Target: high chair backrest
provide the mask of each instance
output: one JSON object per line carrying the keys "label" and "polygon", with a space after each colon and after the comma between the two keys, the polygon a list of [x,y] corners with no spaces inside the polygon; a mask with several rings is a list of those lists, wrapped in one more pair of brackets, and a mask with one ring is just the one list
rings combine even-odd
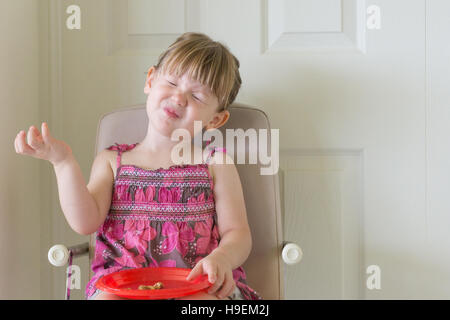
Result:
{"label": "high chair backrest", "polygon": [[[242,154],[244,150],[239,149],[235,140],[234,160],[241,180],[249,223],[251,229],[253,246],[249,257],[243,265],[247,275],[247,281],[250,287],[254,288],[265,299],[283,299],[283,285],[281,251],[282,247],[282,235],[281,212],[278,173],[273,175],[262,175],[260,169],[269,166],[261,164],[258,155],[256,164],[249,164],[249,138],[245,138],[245,144],[245,157],[238,159],[245,159],[245,164],[237,164],[238,154]],[[104,115],[99,121],[95,149],[95,154],[112,145],[116,142],[130,144],[142,141],[146,134],[148,127],[148,120],[145,103],[143,104],[117,110]],[[222,133],[224,140],[224,147],[226,147],[226,129],[241,129],[245,132],[249,129],[255,129],[258,136],[261,128],[267,130],[268,143],[266,152],[270,153],[271,147],[270,134],[271,130],[268,118],[264,112],[251,106],[235,103],[229,107],[230,117],[226,124],[219,129]],[[95,243],[95,233],[90,238],[90,265],[93,259]],[[90,270],[90,278],[92,275],[92,270]]]}

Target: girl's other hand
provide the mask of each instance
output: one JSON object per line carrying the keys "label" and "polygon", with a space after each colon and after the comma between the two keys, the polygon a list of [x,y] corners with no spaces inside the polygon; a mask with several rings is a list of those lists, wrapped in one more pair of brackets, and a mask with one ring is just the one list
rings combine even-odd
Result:
{"label": "girl's other hand", "polygon": [[31,125],[27,134],[23,130],[19,132],[15,139],[14,144],[16,153],[31,156],[35,158],[46,160],[50,161],[53,165],[60,163],[69,157],[72,153],[70,146],[63,141],[58,140],[51,136],[49,129],[45,121],[42,125],[42,136],[38,129]]}
{"label": "girl's other hand", "polygon": [[209,295],[216,293],[217,298],[224,298],[232,294],[235,288],[235,282],[233,278],[231,267],[225,255],[216,249],[209,255],[199,261],[192,270],[185,280],[189,281],[195,279],[195,278],[204,274],[208,274],[208,281],[213,284],[208,291]]}

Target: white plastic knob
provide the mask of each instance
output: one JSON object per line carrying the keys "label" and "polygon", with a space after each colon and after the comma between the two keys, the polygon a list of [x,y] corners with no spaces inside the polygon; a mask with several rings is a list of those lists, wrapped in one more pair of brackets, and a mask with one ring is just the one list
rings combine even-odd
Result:
{"label": "white plastic knob", "polygon": [[48,254],[48,259],[52,265],[59,267],[64,265],[68,262],[69,258],[69,252],[66,246],[62,245],[55,245],[49,249]]}
{"label": "white plastic knob", "polygon": [[293,243],[288,243],[283,247],[282,254],[282,258],[285,263],[289,265],[292,265],[298,263],[302,259],[303,253],[301,249],[297,244]]}

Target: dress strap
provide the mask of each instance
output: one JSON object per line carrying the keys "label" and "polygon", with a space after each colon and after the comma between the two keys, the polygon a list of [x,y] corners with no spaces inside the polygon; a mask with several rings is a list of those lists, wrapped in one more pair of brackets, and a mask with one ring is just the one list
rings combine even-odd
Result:
{"label": "dress strap", "polygon": [[[208,147],[208,148],[210,151],[206,160],[206,163],[209,164],[211,158],[216,151],[220,151],[224,153],[226,153],[226,148],[212,147]],[[206,146],[208,146],[211,142],[211,140],[209,140],[206,142]]]}
{"label": "dress strap", "polygon": [[117,164],[116,168],[119,168],[121,164],[121,158],[122,152],[130,150],[134,148],[138,143],[132,144],[131,145],[125,144],[120,144],[116,142],[115,145],[112,145],[106,149],[111,150],[113,150],[118,151],[117,160]]}

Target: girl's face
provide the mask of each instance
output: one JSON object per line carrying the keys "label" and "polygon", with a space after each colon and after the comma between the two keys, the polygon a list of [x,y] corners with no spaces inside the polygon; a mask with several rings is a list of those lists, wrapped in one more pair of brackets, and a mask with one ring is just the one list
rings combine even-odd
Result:
{"label": "girl's face", "polygon": [[199,132],[194,132],[194,121],[201,121],[202,128],[207,126],[206,129],[218,127],[225,123],[229,115],[228,111],[218,113],[218,98],[211,91],[208,87],[202,85],[198,82],[189,78],[185,75],[181,77],[161,72],[157,75],[153,66],[149,71],[145,88],[144,93],[148,95],[147,100],[147,112],[149,119],[154,127],[161,133],[170,137],[174,129],[181,128],[188,130],[192,138]]}

